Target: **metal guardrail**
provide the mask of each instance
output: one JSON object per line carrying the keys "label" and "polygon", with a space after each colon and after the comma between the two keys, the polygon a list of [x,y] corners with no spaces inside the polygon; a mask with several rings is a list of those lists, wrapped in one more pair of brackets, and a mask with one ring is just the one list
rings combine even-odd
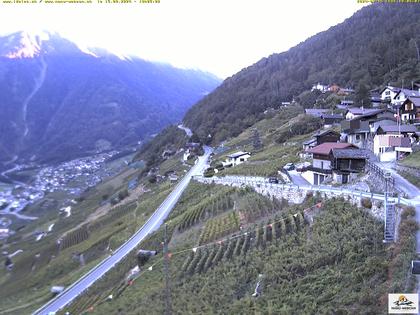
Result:
{"label": "metal guardrail", "polygon": [[367,159],[366,168],[374,173],[378,176],[381,177],[384,182],[388,181],[389,188],[390,187],[395,188],[395,178],[391,176],[392,177],[387,177],[387,172],[385,171],[380,167],[374,163],[368,160]]}

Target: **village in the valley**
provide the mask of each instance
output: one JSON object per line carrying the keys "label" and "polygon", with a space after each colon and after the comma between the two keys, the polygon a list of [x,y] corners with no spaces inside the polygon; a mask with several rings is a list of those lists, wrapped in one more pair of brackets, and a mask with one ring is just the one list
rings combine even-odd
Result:
{"label": "village in the valley", "polygon": [[[9,232],[7,228],[11,221],[1,216],[2,215],[11,215],[18,218],[27,219],[32,219],[24,214],[20,213],[27,206],[34,203],[43,198],[48,194],[53,192],[60,191],[67,193],[69,197],[67,204],[75,203],[74,199],[89,187],[93,187],[100,183],[103,179],[116,173],[118,169],[109,169],[104,167],[107,162],[118,154],[118,150],[106,153],[103,153],[90,157],[76,159],[53,166],[46,166],[36,170],[34,178],[28,184],[15,179],[8,174],[21,172],[27,169],[31,169],[31,165],[19,165],[14,168],[12,172],[2,172],[3,177],[10,181],[10,184],[0,190],[0,216],[4,219],[0,223],[0,237],[6,237]],[[63,212],[68,212],[69,206],[62,208]],[[124,167],[127,164],[123,163]]]}

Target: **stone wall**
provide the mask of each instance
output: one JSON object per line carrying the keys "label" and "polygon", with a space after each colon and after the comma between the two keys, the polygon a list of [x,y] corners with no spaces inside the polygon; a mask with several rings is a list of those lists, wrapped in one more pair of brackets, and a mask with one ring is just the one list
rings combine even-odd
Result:
{"label": "stone wall", "polygon": [[[217,182],[221,184],[234,187],[243,187],[248,186],[253,188],[256,192],[261,194],[270,198],[274,197],[279,200],[284,199],[290,203],[297,204],[303,203],[309,191],[294,186],[268,185],[261,185],[257,183],[248,182],[246,185],[243,183],[223,183]],[[323,199],[328,199],[340,197],[359,207],[362,207],[362,199],[366,198],[357,193],[352,194],[336,192],[313,192],[315,196],[319,193],[319,197]],[[374,216],[381,220],[384,220],[384,214],[383,201],[367,198],[371,200],[372,206],[369,210]],[[203,183],[211,183],[213,182],[212,178],[194,178]]]}

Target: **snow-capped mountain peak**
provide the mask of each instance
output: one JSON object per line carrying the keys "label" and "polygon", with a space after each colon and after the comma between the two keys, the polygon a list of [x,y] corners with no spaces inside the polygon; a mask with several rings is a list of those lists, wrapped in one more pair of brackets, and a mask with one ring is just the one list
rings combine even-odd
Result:
{"label": "snow-capped mountain peak", "polygon": [[15,33],[7,36],[5,41],[0,44],[0,48],[1,56],[12,59],[33,58],[39,55],[42,49],[42,41],[48,41],[50,37],[50,34],[46,32],[34,32],[22,31],[24,32]]}

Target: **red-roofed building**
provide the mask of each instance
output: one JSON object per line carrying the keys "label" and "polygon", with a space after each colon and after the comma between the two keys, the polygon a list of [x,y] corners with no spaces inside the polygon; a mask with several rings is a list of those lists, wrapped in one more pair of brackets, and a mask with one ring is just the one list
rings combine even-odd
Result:
{"label": "red-roofed building", "polygon": [[357,147],[349,143],[331,142],[325,142],[313,148],[308,150],[308,153],[312,153],[314,156],[320,156],[321,160],[324,157],[328,157],[331,152],[332,149],[340,149],[353,147],[355,148]]}

